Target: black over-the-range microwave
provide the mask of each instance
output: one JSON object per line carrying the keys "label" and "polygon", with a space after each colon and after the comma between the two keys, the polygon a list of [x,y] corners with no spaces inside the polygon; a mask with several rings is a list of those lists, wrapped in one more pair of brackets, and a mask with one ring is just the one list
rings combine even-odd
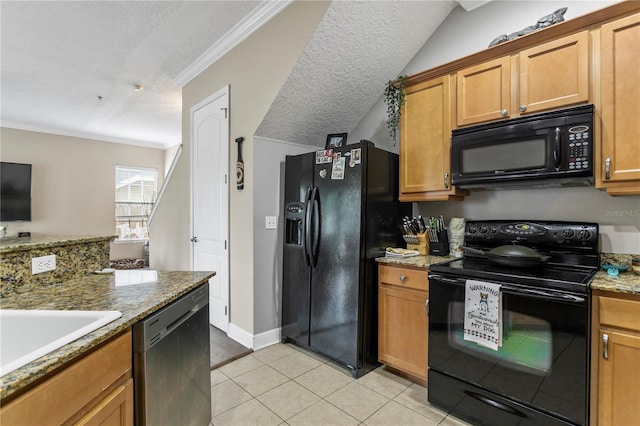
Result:
{"label": "black over-the-range microwave", "polygon": [[535,187],[582,186],[593,185],[594,105],[585,105],[576,107],[454,130],[452,134],[451,149],[451,163],[452,183],[458,187],[470,189],[487,189]]}

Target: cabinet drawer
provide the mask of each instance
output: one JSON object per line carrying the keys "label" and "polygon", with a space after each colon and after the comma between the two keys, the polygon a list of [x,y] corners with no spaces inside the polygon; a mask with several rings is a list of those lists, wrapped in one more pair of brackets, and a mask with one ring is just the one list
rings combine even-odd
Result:
{"label": "cabinet drawer", "polygon": [[599,297],[599,320],[601,325],[607,325],[625,328],[640,331],[640,302],[606,297]]}
{"label": "cabinet drawer", "polygon": [[390,284],[408,288],[428,291],[428,280],[427,276],[428,274],[426,270],[402,268],[380,265],[379,274],[379,279],[381,283]]}
{"label": "cabinet drawer", "polygon": [[86,406],[112,384],[125,375],[131,376],[132,355],[131,338],[131,332],[128,331],[113,339],[99,349],[86,356],[53,376],[49,379],[14,400],[3,406],[0,412],[0,424],[38,425],[51,424],[62,424]]}

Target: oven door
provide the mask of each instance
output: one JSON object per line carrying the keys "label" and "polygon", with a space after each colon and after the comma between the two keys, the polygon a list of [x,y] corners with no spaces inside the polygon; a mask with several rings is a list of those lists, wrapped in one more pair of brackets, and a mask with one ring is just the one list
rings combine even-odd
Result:
{"label": "oven door", "polygon": [[[430,372],[429,381],[429,399],[433,404],[445,406],[459,416],[480,424],[495,424],[492,420],[496,415],[504,416],[512,421],[503,420],[501,424],[526,425],[564,423],[585,424],[588,405],[588,295],[577,295],[554,290],[544,290],[491,281],[502,285],[502,344],[497,351],[464,339],[463,327],[465,312],[465,279],[433,274],[429,274],[429,333],[428,356]],[[472,399],[474,403],[464,404],[464,399]],[[505,401],[512,402],[513,406],[505,405]],[[465,411],[465,406],[476,407]],[[432,373],[437,376],[431,382]]]}

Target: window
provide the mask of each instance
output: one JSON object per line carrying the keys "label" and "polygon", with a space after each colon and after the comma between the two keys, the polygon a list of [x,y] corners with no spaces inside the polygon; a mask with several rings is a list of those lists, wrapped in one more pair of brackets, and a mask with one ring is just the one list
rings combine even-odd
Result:
{"label": "window", "polygon": [[148,239],[147,219],[155,201],[157,188],[157,170],[122,166],[116,166],[115,199],[115,212],[116,232],[119,240]]}

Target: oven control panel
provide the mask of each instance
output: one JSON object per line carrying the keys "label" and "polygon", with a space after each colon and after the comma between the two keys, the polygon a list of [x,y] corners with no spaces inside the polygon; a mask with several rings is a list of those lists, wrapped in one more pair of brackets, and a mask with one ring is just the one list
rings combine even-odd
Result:
{"label": "oven control panel", "polygon": [[557,244],[565,246],[588,247],[594,247],[597,251],[598,235],[598,225],[594,223],[550,221],[511,221],[490,220],[486,221],[467,221],[465,232],[465,244],[475,243],[494,245],[517,243],[526,243],[544,245],[550,245]]}

